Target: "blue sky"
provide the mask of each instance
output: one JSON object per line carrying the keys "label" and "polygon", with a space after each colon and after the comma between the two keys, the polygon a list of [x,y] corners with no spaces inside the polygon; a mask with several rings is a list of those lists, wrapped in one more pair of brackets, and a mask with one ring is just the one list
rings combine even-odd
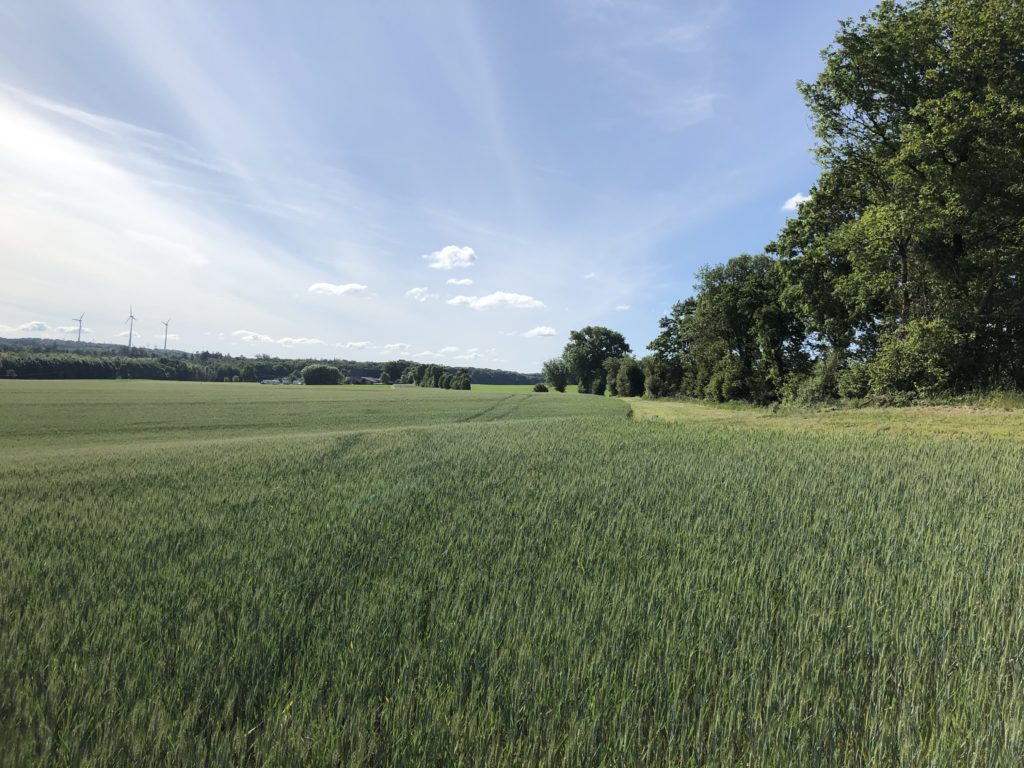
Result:
{"label": "blue sky", "polygon": [[867,12],[871,2],[549,0],[545,2],[185,2],[13,0],[0,8],[0,336],[68,336],[72,317],[85,311],[86,340],[118,341],[131,305],[137,318],[136,343],[162,346],[164,320],[171,318],[171,347],[247,354],[416,360],[533,371],[563,349],[569,330],[593,323],[616,328],[641,354],[673,302],[690,294],[697,267],[763,248],[786,220],[785,201],[808,190],[818,174],[809,151],[814,138],[795,81],[814,78],[840,18]]}

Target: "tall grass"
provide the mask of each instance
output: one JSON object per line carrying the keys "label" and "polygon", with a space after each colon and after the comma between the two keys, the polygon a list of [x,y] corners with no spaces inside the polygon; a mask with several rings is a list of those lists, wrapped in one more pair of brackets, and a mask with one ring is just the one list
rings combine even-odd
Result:
{"label": "tall grass", "polygon": [[6,764],[681,765],[1016,765],[1024,758],[1024,481],[1024,449],[1015,442],[628,421],[623,403],[606,398],[352,388],[323,391],[191,385],[36,385],[0,386],[0,430],[8,447],[0,472],[0,758]]}

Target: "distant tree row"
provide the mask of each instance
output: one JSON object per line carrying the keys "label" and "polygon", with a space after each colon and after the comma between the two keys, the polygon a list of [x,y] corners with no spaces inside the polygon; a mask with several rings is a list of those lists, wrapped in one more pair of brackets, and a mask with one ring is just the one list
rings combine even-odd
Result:
{"label": "distant tree row", "polygon": [[470,382],[480,379],[482,383],[533,384],[540,380],[540,376],[498,370],[465,368],[450,369],[439,366],[426,366],[403,360],[380,363],[271,358],[265,355],[249,358],[207,352],[193,353],[172,352],[166,355],[150,350],[132,350],[132,354],[112,354],[108,346],[80,344],[77,352],[60,351],[58,347],[44,341],[0,340],[0,378],[57,379],[108,379],[129,378],[210,382],[215,381],[256,382],[271,379],[299,381],[304,378],[303,371],[312,366],[326,366],[338,371],[340,381],[358,381],[364,377],[378,378],[385,383],[399,380],[408,369],[423,370],[419,378],[431,383],[424,385],[468,390]]}
{"label": "distant tree row", "polygon": [[399,383],[408,384],[413,384],[419,387],[465,390],[471,389],[472,376],[471,371],[465,368],[452,371],[440,365],[432,364],[424,365],[417,363],[411,363],[404,370],[399,378]]}

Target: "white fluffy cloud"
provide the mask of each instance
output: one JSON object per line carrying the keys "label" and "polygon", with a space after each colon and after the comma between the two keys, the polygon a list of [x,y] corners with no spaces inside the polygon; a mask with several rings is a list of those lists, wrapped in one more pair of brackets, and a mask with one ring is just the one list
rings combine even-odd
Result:
{"label": "white fluffy cloud", "polygon": [[46,322],[40,321],[32,321],[20,325],[16,327],[16,330],[26,332],[41,332],[50,330],[50,326]]}
{"label": "white fluffy cloud", "polygon": [[423,256],[428,261],[431,268],[449,270],[455,268],[464,268],[472,266],[476,260],[476,256],[472,247],[449,245],[439,250]]}
{"label": "white fluffy cloud", "polygon": [[447,280],[447,285],[460,286],[468,286],[473,284],[473,280],[470,278],[465,278],[459,279],[453,278]]}
{"label": "white fluffy cloud", "polygon": [[455,306],[464,305],[476,310],[484,310],[499,307],[505,307],[521,309],[536,308],[541,308],[545,307],[544,303],[528,295],[499,291],[481,297],[460,295],[448,300],[448,304]]}
{"label": "white fluffy cloud", "polygon": [[315,294],[334,295],[343,295],[364,292],[368,286],[357,283],[334,284],[322,282],[309,285],[308,291]]}
{"label": "white fluffy cloud", "polygon": [[796,212],[801,204],[810,200],[812,196],[801,193],[797,193],[786,200],[782,207],[782,211],[792,212]]}
{"label": "white fluffy cloud", "polygon": [[277,340],[277,343],[284,346],[296,346],[321,345],[325,343],[324,341],[316,338],[298,337],[284,337]]}
{"label": "white fluffy cloud", "polygon": [[529,338],[551,336],[557,335],[557,331],[553,328],[549,326],[538,326],[531,329],[522,334],[525,337]]}
{"label": "white fluffy cloud", "polygon": [[335,345],[338,347],[344,349],[366,349],[372,346],[372,343],[368,341],[351,341],[349,342],[340,342]]}
{"label": "white fluffy cloud", "polygon": [[428,287],[414,287],[405,292],[405,296],[419,302],[425,302],[429,299],[439,298],[437,294],[431,294]]}
{"label": "white fluffy cloud", "polygon": [[231,334],[242,341],[249,343],[274,343],[274,339],[267,335],[245,330],[236,330]]}
{"label": "white fluffy cloud", "polygon": [[287,347],[316,345],[327,343],[320,339],[307,337],[283,337],[276,339],[268,335],[247,330],[236,330],[231,335],[246,343],[276,344]]}

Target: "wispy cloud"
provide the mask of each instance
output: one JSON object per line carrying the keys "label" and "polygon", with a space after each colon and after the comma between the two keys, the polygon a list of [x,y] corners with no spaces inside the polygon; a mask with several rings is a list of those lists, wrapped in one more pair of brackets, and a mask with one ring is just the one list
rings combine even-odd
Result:
{"label": "wispy cloud", "polygon": [[436,351],[426,350],[412,354],[411,357],[415,359],[433,359],[457,361],[461,363],[476,361],[486,361],[499,362],[494,356],[495,350],[482,351],[476,347],[463,349],[457,346],[448,345]]}
{"label": "wispy cloud", "polygon": [[473,284],[473,279],[469,278],[460,278],[462,279],[451,278],[446,281],[446,285],[461,286],[468,286]]}
{"label": "wispy cloud", "polygon": [[796,193],[785,201],[780,210],[787,212],[798,212],[800,205],[810,200],[812,196],[801,193]]}
{"label": "wispy cloud", "polygon": [[[572,5],[593,41],[592,56],[608,73],[608,79],[618,87],[622,99],[631,105],[635,113],[660,130],[674,132],[711,118],[720,96],[709,75],[710,67],[700,65],[701,59],[713,51],[718,30],[728,11],[729,0],[694,0],[684,3],[645,1],[592,0]],[[680,64],[683,56],[689,59],[687,67]]]}
{"label": "wispy cloud", "polygon": [[439,250],[423,256],[422,258],[428,260],[430,268],[449,270],[456,268],[466,268],[472,266],[476,261],[476,255],[473,248],[465,246],[448,245]]}
{"label": "wispy cloud", "polygon": [[465,305],[475,310],[484,310],[501,307],[521,309],[541,308],[545,306],[543,302],[530,296],[522,294],[499,291],[481,297],[460,295],[448,300],[448,304],[455,306]]}
{"label": "wispy cloud", "polygon": [[430,299],[434,299],[439,298],[438,294],[434,294],[430,293],[429,288],[425,286],[423,287],[415,287],[410,289],[405,292],[405,296],[419,302],[425,302]]}
{"label": "wispy cloud", "polygon": [[131,239],[144,246],[157,256],[183,262],[189,265],[202,266],[208,263],[208,258],[191,245],[182,243],[153,234],[131,231],[124,233]]}
{"label": "wispy cloud", "polygon": [[557,331],[553,327],[547,326],[538,326],[523,333],[522,336],[529,338],[553,336],[557,335]]}
{"label": "wispy cloud", "polygon": [[372,342],[368,341],[350,341],[348,342],[340,342],[335,345],[336,346],[343,349],[366,349],[372,347]]}
{"label": "wispy cloud", "polygon": [[659,29],[642,39],[635,39],[634,43],[641,46],[660,47],[676,53],[693,53],[705,49],[712,32],[711,24],[707,23],[692,22],[688,24],[684,22]]}
{"label": "wispy cloud", "polygon": [[597,276],[595,272],[591,271],[583,275],[583,279],[588,280],[593,279]]}
{"label": "wispy cloud", "polygon": [[[78,331],[78,325],[67,325],[65,326],[59,326],[54,329],[55,331],[65,335],[68,334],[73,334],[77,335]],[[83,335],[91,335],[94,333],[92,328],[83,326],[81,330]],[[0,325],[0,332],[5,328]]]}
{"label": "wispy cloud", "polygon": [[308,292],[317,294],[334,295],[345,295],[365,292],[369,286],[358,283],[330,284],[332,283],[319,282],[309,285]]}
{"label": "wispy cloud", "polygon": [[627,311],[631,309],[631,305],[625,304],[620,304],[622,305],[617,305],[615,306],[615,310],[620,311]]}
{"label": "wispy cloud", "polygon": [[659,86],[652,88],[647,105],[643,108],[642,112],[667,131],[678,131],[708,119],[714,114],[715,103],[722,97],[718,94],[708,90],[703,86],[696,85],[686,88],[667,87]]}

